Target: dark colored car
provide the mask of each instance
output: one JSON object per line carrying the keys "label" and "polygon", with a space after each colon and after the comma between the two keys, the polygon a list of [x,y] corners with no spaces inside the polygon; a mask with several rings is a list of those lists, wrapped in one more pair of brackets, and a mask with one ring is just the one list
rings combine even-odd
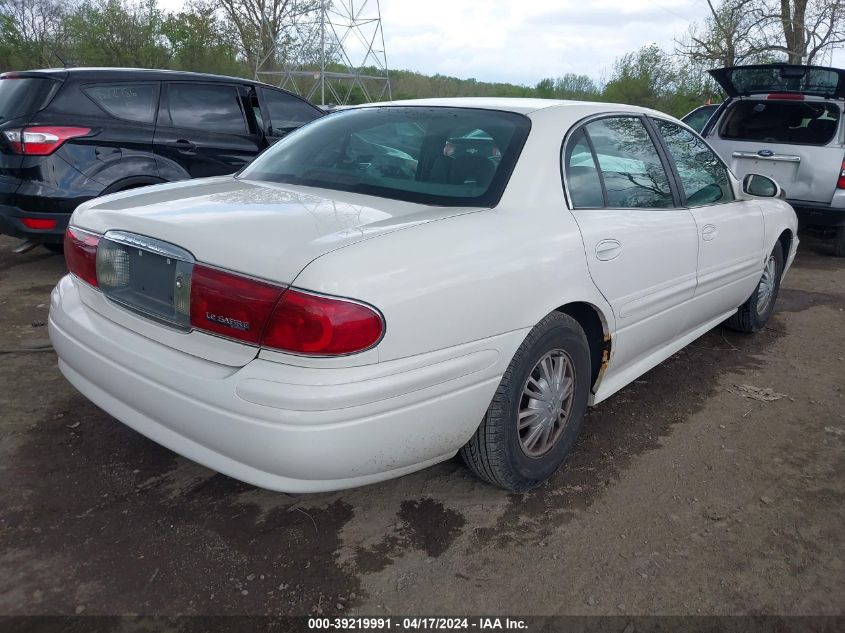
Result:
{"label": "dark colored car", "polygon": [[6,73],[0,76],[0,232],[59,248],[70,215],[80,203],[95,197],[145,185],[235,173],[272,142],[324,113],[300,97],[270,86],[248,80],[204,74],[157,70],[80,68]]}

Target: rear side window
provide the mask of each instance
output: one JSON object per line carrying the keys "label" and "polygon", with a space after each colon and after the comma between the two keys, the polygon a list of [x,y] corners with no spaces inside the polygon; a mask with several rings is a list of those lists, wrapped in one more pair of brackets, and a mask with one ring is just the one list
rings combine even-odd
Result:
{"label": "rear side window", "polygon": [[203,130],[209,132],[219,132],[237,134],[247,134],[247,129],[237,88],[231,85],[197,84],[185,84],[175,83],[168,86],[168,107],[173,127]]}
{"label": "rear side window", "polygon": [[599,208],[604,206],[604,196],[601,182],[595,160],[583,129],[581,129],[574,133],[567,146],[565,158],[565,166],[567,178],[567,185],[571,201],[574,208]]}
{"label": "rear side window", "polygon": [[606,192],[608,208],[662,208],[673,207],[674,203],[667,175],[655,146],[642,122],[637,117],[611,117],[597,120],[586,124],[586,132],[592,143]]}
{"label": "rear side window", "polygon": [[37,77],[23,77],[17,78],[13,77],[0,79],[0,121],[12,119],[36,113],[45,107],[58,90],[60,83],[53,79]]}
{"label": "rear side window", "polygon": [[135,83],[133,84],[106,84],[87,87],[83,89],[86,95],[96,103],[106,112],[115,118],[144,123],[154,123],[158,103],[159,85],[155,83]]}
{"label": "rear side window", "polygon": [[735,103],[728,111],[720,127],[720,136],[724,139],[779,143],[791,143],[809,145],[825,145],[833,139],[837,131],[840,117],[840,110],[834,103],[820,101],[758,100],[742,100]]}
{"label": "rear side window", "polygon": [[264,127],[270,136],[280,137],[321,116],[321,112],[311,105],[291,95],[278,91],[262,88],[263,102],[267,109],[270,119],[269,127]]}

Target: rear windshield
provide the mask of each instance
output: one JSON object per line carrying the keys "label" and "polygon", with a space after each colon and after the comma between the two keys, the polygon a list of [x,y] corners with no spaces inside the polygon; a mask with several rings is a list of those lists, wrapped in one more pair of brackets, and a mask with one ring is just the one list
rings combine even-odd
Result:
{"label": "rear windshield", "polygon": [[44,108],[52,97],[59,85],[58,81],[47,78],[24,77],[22,78],[6,78],[0,79],[0,120],[8,120],[32,114]]}
{"label": "rear windshield", "polygon": [[825,145],[833,139],[838,127],[840,112],[837,106],[829,102],[743,100],[734,104],[728,111],[720,130],[721,138],[728,139],[814,145]]}
{"label": "rear windshield", "polygon": [[531,127],[528,118],[514,113],[465,108],[388,106],[347,110],[320,118],[288,136],[254,161],[238,176],[246,179],[295,184],[374,195],[382,197],[442,206],[496,206]]}

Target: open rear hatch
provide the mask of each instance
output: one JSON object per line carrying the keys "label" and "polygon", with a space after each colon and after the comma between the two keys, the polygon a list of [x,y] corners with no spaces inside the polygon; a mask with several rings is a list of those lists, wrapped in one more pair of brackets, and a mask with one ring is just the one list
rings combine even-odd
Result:
{"label": "open rear hatch", "polygon": [[709,73],[728,95],[733,98],[746,96],[777,93],[784,94],[797,94],[837,99],[845,99],[845,70],[826,67],[778,64],[731,67],[710,70]]}
{"label": "open rear hatch", "polygon": [[741,178],[750,173],[766,175],[778,182],[786,193],[787,199],[794,203],[830,204],[843,162],[843,148],[837,140],[843,114],[842,109],[845,92],[845,71],[831,68],[777,64],[773,65],[726,68],[709,71],[733,99],[717,123],[716,134],[708,135],[708,140],[727,161],[735,175]]}

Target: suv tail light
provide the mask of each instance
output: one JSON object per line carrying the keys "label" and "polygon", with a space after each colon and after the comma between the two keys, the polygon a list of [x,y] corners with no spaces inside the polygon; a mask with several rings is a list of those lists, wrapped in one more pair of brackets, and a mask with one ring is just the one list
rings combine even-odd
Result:
{"label": "suv tail light", "polygon": [[349,300],[312,294],[275,285],[200,265],[194,265],[191,283],[191,327],[271,349],[305,355],[347,355],[366,350],[376,344],[384,334],[384,322],[379,312],[369,306]]}
{"label": "suv tail light", "polygon": [[64,245],[66,264],[70,272],[94,287],[98,287],[96,262],[97,256],[97,249],[101,237],[80,230],[74,227],[68,227],[65,234]]}
{"label": "suv tail light", "polygon": [[839,177],[837,183],[837,188],[841,189],[845,189],[845,160],[843,160],[840,171]]}
{"label": "suv tail light", "polygon": [[19,129],[5,130],[3,134],[16,154],[42,156],[50,155],[69,139],[87,135],[91,132],[91,128],[55,126],[40,126]]}

